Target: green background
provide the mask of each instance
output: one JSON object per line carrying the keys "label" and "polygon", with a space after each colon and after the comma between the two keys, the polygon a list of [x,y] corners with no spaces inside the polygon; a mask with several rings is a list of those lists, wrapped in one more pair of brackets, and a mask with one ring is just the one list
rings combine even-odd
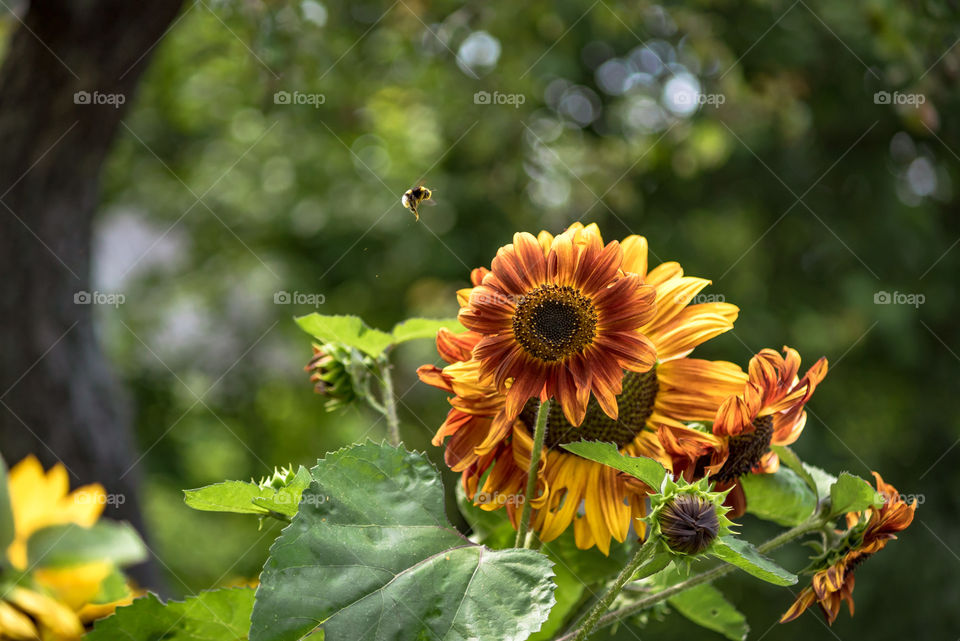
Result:
{"label": "green background", "polygon": [[[181,489],[265,474],[276,464],[305,464],[352,441],[385,436],[385,424],[362,408],[328,415],[302,370],[310,355],[309,339],[291,320],[304,312],[355,313],[385,330],[409,315],[448,317],[457,311],[454,292],[517,231],[561,230],[572,221],[597,222],[608,240],[643,233],[652,247],[651,263],[677,259],[689,274],[712,278],[711,293],[742,308],[735,329],[698,350],[697,355],[745,363],[761,347],[795,346],[808,366],[825,354],[832,369],[811,403],[808,424],[795,448],[802,458],[835,472],[878,470],[903,493],[924,499],[912,528],[857,571],[857,617],[842,614],[832,630],[838,638],[954,638],[960,625],[959,536],[955,528],[960,334],[956,320],[959,250],[957,90],[960,61],[955,8],[938,2],[693,2],[658,5],[627,2],[434,3],[306,2],[190,3],[160,45],[107,167],[97,231],[96,288],[126,295],[123,306],[98,308],[102,337],[134,400],[151,538],[176,595],[256,576],[277,529],[237,517],[195,512],[183,505]],[[429,439],[447,411],[443,394],[416,381],[415,366],[438,360],[428,340],[399,349],[396,372],[404,441],[440,460]],[[817,614],[771,630],[795,592],[737,576],[719,584],[752,622],[751,638],[830,638]],[[616,639],[709,637],[673,614],[640,633],[621,627]],[[420,224],[398,201],[421,177],[435,192],[436,207],[423,208]],[[276,104],[278,91],[323,94],[323,104]],[[925,297],[922,305],[874,303],[878,291]],[[879,91],[923,97],[923,104],[876,104]],[[274,304],[281,291],[312,295],[323,304]],[[801,568],[804,554],[798,550],[777,556],[787,567]],[[682,101],[696,88],[710,99],[698,108]],[[745,517],[743,532],[760,540],[764,527]],[[481,104],[477,91],[520,104]]]}

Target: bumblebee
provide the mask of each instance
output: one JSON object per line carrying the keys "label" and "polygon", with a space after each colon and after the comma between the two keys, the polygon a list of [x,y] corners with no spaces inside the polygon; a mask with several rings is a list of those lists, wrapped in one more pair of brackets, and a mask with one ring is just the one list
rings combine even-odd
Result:
{"label": "bumblebee", "polygon": [[427,201],[431,201],[428,204],[436,204],[431,199],[432,191],[421,183],[416,187],[408,190],[402,195],[401,202],[404,207],[411,210],[415,215],[417,222],[420,217],[418,211],[419,206]]}

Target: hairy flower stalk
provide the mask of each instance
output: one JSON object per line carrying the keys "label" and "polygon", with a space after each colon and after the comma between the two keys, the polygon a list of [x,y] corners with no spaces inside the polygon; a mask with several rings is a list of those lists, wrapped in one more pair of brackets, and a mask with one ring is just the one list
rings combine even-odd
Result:
{"label": "hairy flower stalk", "polygon": [[530,547],[527,537],[532,501],[536,491],[538,468],[540,464],[547,422],[550,411],[550,400],[541,402],[537,414],[532,453],[527,475],[527,480],[523,506],[516,536],[515,547]]}

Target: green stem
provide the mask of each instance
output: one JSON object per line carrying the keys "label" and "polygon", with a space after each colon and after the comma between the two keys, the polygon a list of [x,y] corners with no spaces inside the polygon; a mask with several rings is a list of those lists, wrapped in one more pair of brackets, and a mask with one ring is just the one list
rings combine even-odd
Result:
{"label": "green stem", "polygon": [[392,379],[391,371],[392,367],[389,362],[384,360],[381,364],[382,403],[385,411],[384,415],[387,421],[389,443],[394,446],[399,446],[400,442],[399,422],[397,417],[396,402]]}
{"label": "green stem", "polygon": [[[592,627],[601,628],[615,623],[695,586],[710,582],[734,571],[737,567],[725,563],[656,593],[640,599],[633,603],[596,619]],[[819,530],[824,524],[822,518],[818,515],[795,527],[786,531],[758,546],[757,550],[762,553],[766,553],[791,541],[809,532]],[[580,641],[585,638],[582,627],[579,632],[571,632],[555,639],[555,641]]]}
{"label": "green stem", "polygon": [[531,511],[531,502],[535,496],[537,481],[537,475],[545,434],[550,405],[550,400],[542,401],[538,410],[530,462],[528,470],[526,489],[514,547],[531,547],[531,541],[528,541],[526,536],[528,530]]}
{"label": "green stem", "polygon": [[575,640],[580,641],[585,640],[626,584],[633,578],[641,567],[651,556],[659,540],[653,537],[648,537],[647,541],[642,545],[633,558],[621,572],[606,593],[594,606],[579,629],[576,633]]}

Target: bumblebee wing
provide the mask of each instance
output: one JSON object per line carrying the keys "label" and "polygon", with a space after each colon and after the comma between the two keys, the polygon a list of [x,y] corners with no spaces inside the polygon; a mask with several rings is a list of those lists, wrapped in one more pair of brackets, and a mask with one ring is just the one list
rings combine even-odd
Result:
{"label": "bumblebee wing", "polygon": [[437,204],[436,200],[430,199],[425,199],[420,203],[421,205],[432,206],[436,206]]}

